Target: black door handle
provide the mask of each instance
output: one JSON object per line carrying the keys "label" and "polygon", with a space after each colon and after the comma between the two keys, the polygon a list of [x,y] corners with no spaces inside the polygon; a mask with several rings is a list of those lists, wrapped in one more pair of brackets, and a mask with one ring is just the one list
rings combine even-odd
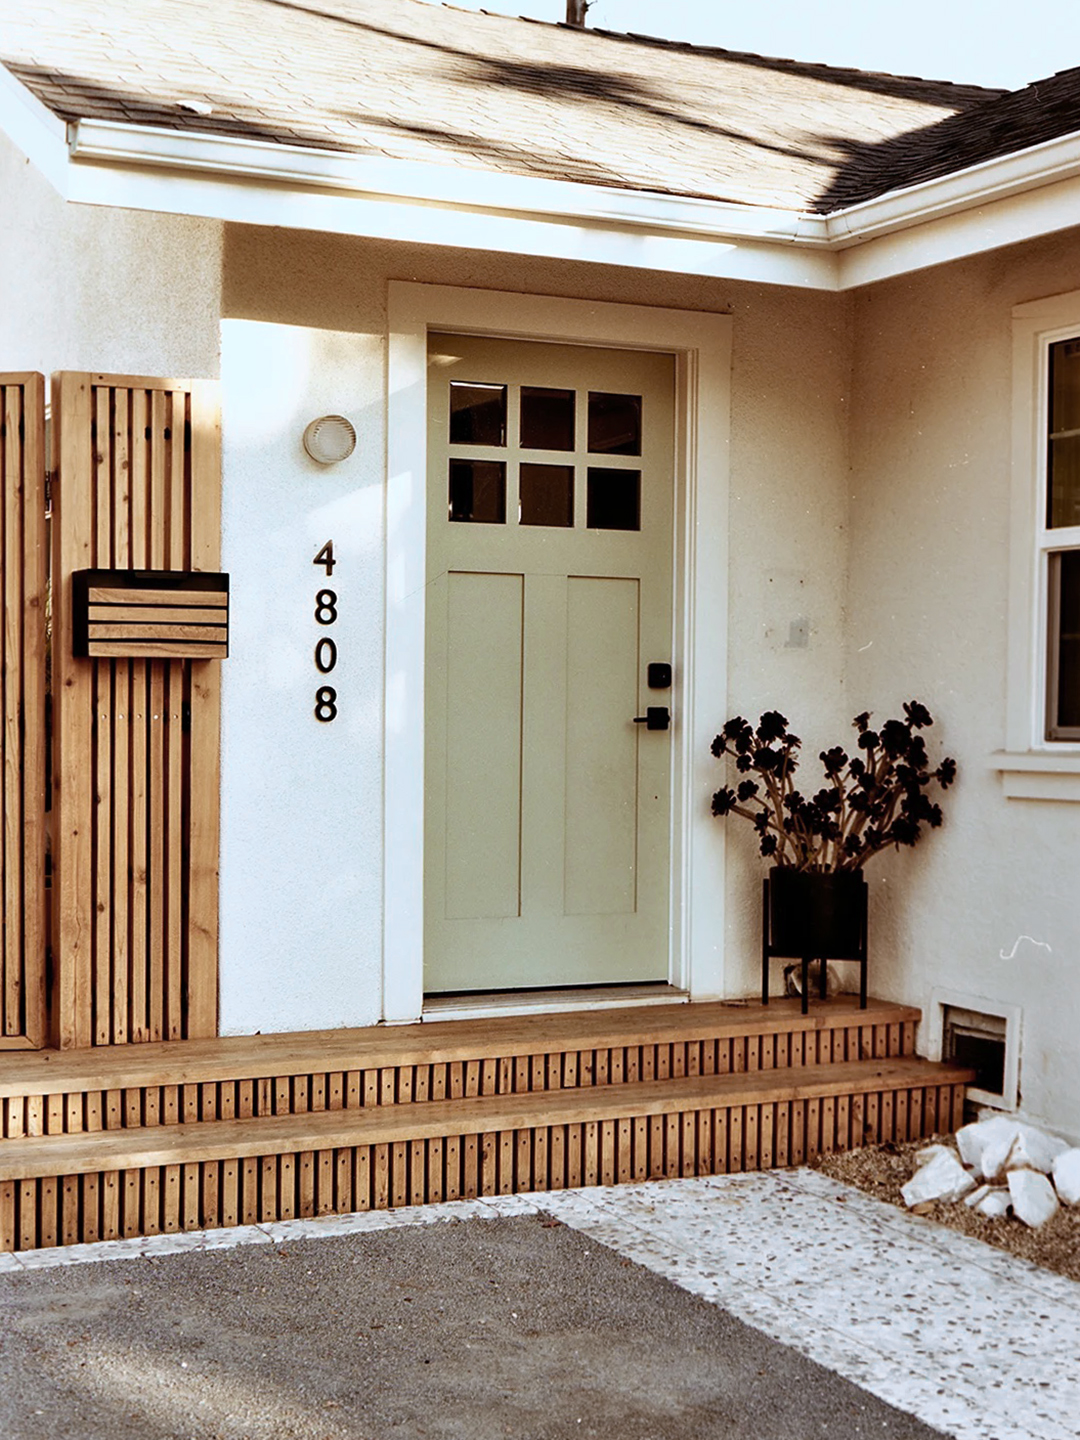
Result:
{"label": "black door handle", "polygon": [[645,724],[647,731],[665,731],[669,729],[671,719],[669,709],[661,706],[648,706],[644,716],[634,717],[634,724]]}

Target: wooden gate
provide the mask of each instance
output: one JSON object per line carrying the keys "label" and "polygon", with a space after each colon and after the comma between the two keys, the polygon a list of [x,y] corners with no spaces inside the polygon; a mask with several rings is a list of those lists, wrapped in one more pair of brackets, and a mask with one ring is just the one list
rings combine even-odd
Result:
{"label": "wooden gate", "polygon": [[220,686],[220,663],[212,660],[76,659],[72,652],[72,573],[84,569],[218,571],[220,563],[220,426],[215,383],[65,372],[53,378],[53,600],[53,683],[56,744],[54,775],[53,1042],[64,1048],[208,1036],[216,1033]]}
{"label": "wooden gate", "polygon": [[0,840],[0,903],[3,921],[0,942],[0,1049],[39,1047],[45,1042],[46,891],[45,887],[46,623],[47,550],[45,516],[44,426],[45,412],[44,378],[38,374],[0,374],[0,565],[3,593],[3,624],[0,636],[0,724],[0,784],[3,824]]}

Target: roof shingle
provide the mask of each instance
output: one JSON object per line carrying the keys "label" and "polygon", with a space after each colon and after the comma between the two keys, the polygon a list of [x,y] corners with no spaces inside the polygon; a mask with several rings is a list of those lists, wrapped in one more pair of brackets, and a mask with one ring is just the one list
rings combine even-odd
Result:
{"label": "roof shingle", "polygon": [[415,0],[33,0],[0,0],[0,56],[10,71],[62,119],[109,118],[174,129],[252,137],[286,145],[500,171],[802,211],[824,212],[1015,147],[1018,136],[1044,138],[1080,127],[1080,71],[1014,94],[683,45],[459,10]]}

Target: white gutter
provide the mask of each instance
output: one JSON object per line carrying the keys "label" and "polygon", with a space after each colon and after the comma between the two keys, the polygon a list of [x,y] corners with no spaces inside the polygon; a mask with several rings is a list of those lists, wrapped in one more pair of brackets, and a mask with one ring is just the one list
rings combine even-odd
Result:
{"label": "white gutter", "polygon": [[797,244],[836,250],[1080,174],[1080,134],[1065,136],[821,216],[784,209],[619,189],[454,166],[352,155],[236,137],[96,120],[81,120],[68,127],[68,149],[73,160],[142,165],[227,174],[239,178],[266,180],[475,211],[538,215],[570,223],[588,222],[672,233]]}
{"label": "white gutter", "polygon": [[828,224],[822,217],[804,216],[793,210],[731,203],[523,176],[458,165],[441,165],[349,154],[238,137],[86,119],[69,125],[68,150],[74,161],[161,167],[338,191],[472,211],[533,215],[571,223],[586,222],[718,238],[744,237],[758,240],[826,245]]}
{"label": "white gutter", "polygon": [[962,171],[939,177],[834,212],[826,218],[826,229],[831,248],[841,248],[963,210],[987,205],[1024,192],[1080,176],[1080,134],[1074,133],[968,167]]}

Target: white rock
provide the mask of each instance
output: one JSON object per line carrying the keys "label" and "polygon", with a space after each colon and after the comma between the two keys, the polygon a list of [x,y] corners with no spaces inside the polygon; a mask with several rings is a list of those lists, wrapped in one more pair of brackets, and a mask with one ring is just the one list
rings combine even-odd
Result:
{"label": "white rock", "polygon": [[922,1148],[916,1152],[915,1158],[919,1168],[941,1155],[951,1155],[955,1157],[955,1152],[945,1145],[939,1144],[933,1144]]}
{"label": "white rock", "polygon": [[1048,1175],[1052,1169],[1055,1158],[1067,1148],[1064,1141],[1030,1126],[1019,1124],[1018,1133],[1006,1162],[1006,1169],[1032,1169]]}
{"label": "white rock", "polygon": [[984,1150],[992,1143],[1004,1141],[1007,1149],[1015,1137],[1017,1123],[1011,1117],[996,1115],[962,1127],[955,1135],[961,1159],[965,1165],[981,1170]]}
{"label": "white rock", "polygon": [[987,1187],[988,1192],[975,1207],[979,1213],[989,1218],[1001,1218],[1007,1214],[1011,1206],[1011,1197],[1008,1189],[997,1187]]}
{"label": "white rock", "polygon": [[983,1184],[970,1193],[964,1198],[964,1204],[969,1207],[975,1207],[992,1192],[992,1187],[988,1184]]}
{"label": "white rock", "polygon": [[975,1181],[951,1152],[945,1150],[920,1168],[912,1178],[902,1188],[902,1197],[909,1208],[922,1203],[935,1200],[951,1201],[960,1199],[975,1187]]}
{"label": "white rock", "polygon": [[1014,1128],[1010,1134],[995,1137],[986,1144],[981,1155],[978,1168],[984,1178],[993,1181],[1003,1177],[1005,1173],[1008,1160],[1017,1137]]}
{"label": "white rock", "polygon": [[[971,1156],[967,1163],[974,1165],[986,1180],[996,1180],[1012,1169],[1033,1169],[1048,1175],[1056,1155],[1066,1148],[1064,1142],[1029,1125],[1004,1117],[994,1117],[958,1132],[957,1139],[962,1157]],[[980,1135],[965,1135],[964,1131],[982,1130]]]}
{"label": "white rock", "polygon": [[1011,1170],[1008,1175],[1009,1193],[1016,1216],[1034,1229],[1051,1219],[1060,1207],[1053,1187],[1045,1175],[1029,1169]]}
{"label": "white rock", "polygon": [[1080,1148],[1071,1148],[1063,1151],[1055,1157],[1053,1164],[1053,1179],[1058,1198],[1064,1203],[1071,1206],[1080,1204]]}

